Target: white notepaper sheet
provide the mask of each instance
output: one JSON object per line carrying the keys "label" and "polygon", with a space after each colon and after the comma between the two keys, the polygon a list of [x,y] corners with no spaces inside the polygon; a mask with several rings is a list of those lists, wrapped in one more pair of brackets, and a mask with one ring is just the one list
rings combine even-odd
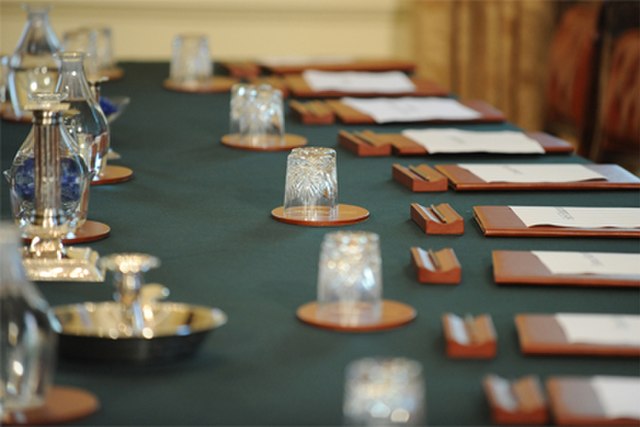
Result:
{"label": "white notepaper sheet", "polygon": [[354,62],[355,58],[352,56],[343,55],[329,56],[307,56],[303,55],[299,56],[292,55],[290,56],[269,56],[258,58],[257,62],[262,65],[267,66],[302,66],[310,64],[343,64]]}
{"label": "white notepaper sheet", "polygon": [[564,333],[569,343],[582,344],[618,345],[625,346],[640,347],[640,315],[621,315],[599,314],[565,313],[559,313],[554,316]]}
{"label": "white notepaper sheet", "polygon": [[586,274],[634,276],[640,281],[640,254],[630,253],[608,253],[586,252],[546,251],[531,251],[545,266],[552,274],[565,275]]}
{"label": "white notepaper sheet", "polygon": [[415,86],[411,80],[403,73],[398,71],[380,72],[360,72],[352,71],[336,72],[313,70],[306,70],[302,74],[305,81],[310,88],[315,91],[338,91],[356,93],[409,93],[415,91]]}
{"label": "white notepaper sheet", "polygon": [[541,154],[545,152],[544,148],[535,140],[526,136],[523,132],[511,131],[488,132],[478,131],[468,131],[456,129],[408,129],[401,132],[404,136],[425,147],[430,154],[441,153],[493,153],[516,154]]}
{"label": "white notepaper sheet", "polygon": [[606,177],[582,165],[576,164],[552,164],[544,165],[522,164],[459,164],[458,166],[462,167],[486,182],[532,183],[544,182],[559,183],[575,182],[597,180],[606,180]]}
{"label": "white notepaper sheet", "polygon": [[453,99],[424,97],[378,98],[362,99],[346,97],[341,99],[342,103],[371,117],[378,123],[405,122],[411,122],[431,120],[472,120],[482,116],[479,112],[468,107]]}
{"label": "white notepaper sheet", "polygon": [[633,229],[640,228],[640,208],[620,208],[580,207],[553,207],[531,206],[508,206],[528,228],[529,227],[540,225],[576,228],[608,228]]}
{"label": "white notepaper sheet", "polygon": [[628,418],[640,421],[640,377],[602,376],[596,376],[591,379],[590,383],[607,418],[611,419],[618,418]]}

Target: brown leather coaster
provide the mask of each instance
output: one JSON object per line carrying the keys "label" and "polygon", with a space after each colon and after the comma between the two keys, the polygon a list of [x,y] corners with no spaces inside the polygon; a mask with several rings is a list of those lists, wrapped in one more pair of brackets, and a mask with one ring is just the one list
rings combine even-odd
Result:
{"label": "brown leather coaster", "polygon": [[223,145],[235,148],[252,151],[286,151],[294,148],[301,147],[307,144],[307,139],[303,136],[292,134],[285,134],[282,144],[278,144],[263,146],[252,145],[242,142],[239,134],[229,134],[222,137],[221,142]]}
{"label": "brown leather coaster", "polygon": [[[111,229],[108,225],[97,221],[87,220],[76,232],[62,239],[63,244],[68,245],[93,242],[108,237]],[[32,240],[29,238],[23,238],[24,242],[28,244]]]}
{"label": "brown leather coaster", "polygon": [[32,123],[33,114],[29,111],[25,112],[24,116],[17,117],[14,112],[13,108],[10,102],[8,101],[0,105],[0,117],[4,120],[11,122],[20,123]]}
{"label": "brown leather coaster", "polygon": [[109,68],[101,70],[100,71],[101,76],[105,77],[110,81],[122,79],[124,76],[124,71],[122,68],[115,66]]}
{"label": "brown leather coaster", "polygon": [[318,302],[312,302],[299,307],[296,314],[299,320],[312,326],[344,332],[370,332],[379,331],[397,328],[409,323],[415,319],[417,314],[414,308],[410,306],[400,302],[389,300],[383,300],[382,305],[382,313],[380,321],[378,323],[360,326],[353,326],[343,325],[322,320],[317,318]]}
{"label": "brown leather coaster", "polygon": [[49,391],[43,405],[39,407],[10,413],[5,416],[2,420],[2,424],[17,425],[28,425],[61,424],[76,421],[95,413],[100,407],[99,401],[95,395],[82,389],[63,386],[53,386]]}
{"label": "brown leather coaster", "polygon": [[170,79],[166,79],[163,83],[163,87],[168,90],[180,92],[193,93],[213,93],[226,92],[230,90],[234,84],[238,83],[240,79],[234,78],[217,76],[210,78],[209,81],[203,84],[183,84],[174,82]]}
{"label": "brown leather coaster", "polygon": [[99,178],[101,179],[91,181],[91,185],[103,185],[120,183],[128,181],[133,178],[133,170],[127,167],[121,166],[111,165],[107,165],[104,174]]}
{"label": "brown leather coaster", "polygon": [[281,222],[297,225],[324,227],[348,225],[358,223],[366,220],[371,215],[367,209],[353,205],[340,204],[337,206],[338,212],[334,218],[324,217],[320,216],[313,220],[309,220],[302,217],[297,217],[294,215],[285,215],[283,206],[273,209],[271,213],[273,218]]}

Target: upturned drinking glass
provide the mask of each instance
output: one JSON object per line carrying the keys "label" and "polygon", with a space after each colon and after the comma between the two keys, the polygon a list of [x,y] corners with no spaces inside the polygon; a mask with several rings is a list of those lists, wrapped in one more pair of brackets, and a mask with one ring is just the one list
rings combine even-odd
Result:
{"label": "upturned drinking glass", "polygon": [[[68,109],[68,105],[59,103],[64,96],[58,94],[32,94],[32,104],[26,106],[34,115],[32,128],[15,156],[10,169],[4,173],[9,183],[11,202],[14,219],[25,234],[31,237],[38,234],[36,200],[39,196],[36,181],[40,183],[40,194],[60,194],[55,196],[62,219],[59,232],[61,236],[74,231],[86,221],[88,209],[90,175],[85,161],[78,151],[77,145],[62,122],[62,114]],[[43,162],[49,159],[54,166],[51,170],[44,171]],[[42,153],[46,153],[47,159],[41,158]],[[42,148],[46,144],[49,148]],[[59,185],[59,189],[53,188]]]}
{"label": "upturned drinking glass", "polygon": [[293,149],[288,156],[287,161],[284,203],[284,215],[305,220],[326,219],[334,219],[337,215],[338,186],[337,181],[336,154],[334,149],[322,147],[305,147]]}
{"label": "upturned drinking glass", "polygon": [[346,373],[343,411],[345,424],[367,426],[405,426],[425,425],[425,386],[420,363],[409,359],[401,358],[365,358],[354,361],[347,366]]}
{"label": "upturned drinking glass", "polygon": [[175,36],[173,40],[172,51],[172,58],[170,66],[170,79],[175,83],[185,85],[196,85],[206,84],[213,75],[213,64],[211,58],[207,36],[202,34],[181,34]]}
{"label": "upturned drinking glass", "polygon": [[269,85],[261,85],[249,87],[246,95],[243,100],[239,114],[239,131],[241,140],[245,145],[259,147],[267,147],[281,145],[284,141],[284,108],[282,92]]}
{"label": "upturned drinking glass", "polygon": [[6,414],[43,405],[48,390],[52,382],[55,365],[57,337],[55,331],[59,326],[48,305],[34,285],[26,279],[23,269],[19,234],[11,223],[0,223],[0,422]]}
{"label": "upturned drinking glass", "polygon": [[240,130],[242,126],[241,122],[245,119],[246,115],[245,110],[251,91],[255,90],[255,86],[247,83],[237,83],[231,88],[230,105],[229,128],[229,134],[240,134]]}
{"label": "upturned drinking glass", "polygon": [[56,92],[66,95],[66,101],[70,106],[70,114],[65,115],[64,122],[69,132],[77,143],[79,151],[84,158],[89,167],[93,180],[99,180],[104,173],[107,162],[106,158],[110,143],[110,133],[107,120],[102,110],[90,89],[85,75],[83,66],[84,54],[80,52],[64,52],[59,55],[61,62],[60,76],[56,88]]}
{"label": "upturned drinking glass", "polygon": [[80,28],[75,30],[65,32],[63,35],[63,50],[66,52],[81,52],[84,54],[83,61],[85,76],[88,81],[97,81],[100,77],[100,63],[98,55],[98,31],[87,28]]}
{"label": "upturned drinking glass", "polygon": [[[0,55],[0,104],[4,104],[7,100],[8,88],[9,64],[9,56],[4,55]],[[0,109],[5,107],[0,105]]]}
{"label": "upturned drinking glass", "polygon": [[97,34],[97,38],[96,42],[97,46],[97,54],[100,70],[106,70],[110,69],[115,66],[113,50],[113,44],[112,29],[107,26],[99,26],[94,29]]}
{"label": "upturned drinking glass", "polygon": [[379,237],[376,233],[364,232],[333,232],[325,235],[321,248],[317,288],[318,318],[324,321],[346,326],[363,326],[378,323],[381,317],[382,297],[382,264],[379,245]]}
{"label": "upturned drinking glass", "polygon": [[49,22],[49,7],[34,5],[24,5],[27,15],[27,21],[16,48],[9,61],[10,70],[9,77],[9,90],[11,103],[16,117],[21,117],[25,115],[24,107],[28,100],[28,94],[35,92],[53,92],[58,76],[59,65],[53,55],[59,51],[60,43]]}

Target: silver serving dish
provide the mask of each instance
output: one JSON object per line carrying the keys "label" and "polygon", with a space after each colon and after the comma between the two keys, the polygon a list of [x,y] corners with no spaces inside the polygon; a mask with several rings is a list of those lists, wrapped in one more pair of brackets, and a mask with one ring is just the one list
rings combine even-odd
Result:
{"label": "silver serving dish", "polygon": [[59,342],[60,355],[67,358],[142,363],[170,361],[193,354],[211,331],[225,324],[228,318],[221,310],[204,306],[158,301],[168,295],[168,290],[159,284],[141,286],[141,273],[159,264],[157,258],[142,254],[119,254],[102,258],[101,265],[115,273],[117,290],[115,300],[97,303],[91,302],[54,307],[54,312],[60,323]]}

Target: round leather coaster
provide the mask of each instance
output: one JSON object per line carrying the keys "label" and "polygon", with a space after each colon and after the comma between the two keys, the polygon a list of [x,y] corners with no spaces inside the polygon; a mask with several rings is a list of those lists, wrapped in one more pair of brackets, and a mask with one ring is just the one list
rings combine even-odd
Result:
{"label": "round leather coaster", "polygon": [[334,218],[330,219],[328,216],[324,218],[320,217],[314,220],[308,220],[303,217],[297,217],[293,215],[289,215],[285,216],[283,206],[273,209],[271,213],[273,218],[281,222],[297,225],[324,227],[348,225],[358,223],[366,220],[370,215],[369,211],[364,208],[355,205],[337,204],[338,213]]}
{"label": "round leather coaster", "polygon": [[236,78],[218,76],[213,77],[207,82],[203,84],[185,84],[177,83],[169,79],[164,80],[163,85],[165,89],[179,92],[194,93],[216,93],[229,91],[233,85],[240,81]]}
{"label": "round leather coaster", "polygon": [[121,166],[111,165],[107,165],[104,173],[99,180],[95,180],[91,181],[91,185],[100,185],[113,184],[125,182],[130,180],[133,176],[133,170],[127,167]]}
{"label": "round leather coaster", "polygon": [[284,139],[282,144],[263,146],[250,145],[242,142],[239,134],[230,134],[222,136],[221,142],[223,145],[235,148],[252,151],[284,151],[303,146],[307,144],[307,139],[303,136],[292,134],[285,134]]}
{"label": "round leather coaster", "polygon": [[77,388],[58,386],[53,386],[49,391],[43,405],[39,407],[10,413],[2,420],[2,424],[19,425],[28,425],[61,424],[76,421],[95,413],[100,407],[99,401],[95,395],[87,391]]}
{"label": "round leather coaster", "polygon": [[383,300],[381,318],[378,323],[360,326],[353,326],[343,325],[322,320],[317,318],[318,302],[312,302],[299,307],[296,314],[299,320],[312,326],[332,330],[346,332],[370,332],[379,331],[397,328],[409,323],[415,319],[417,315],[415,309],[410,306],[400,302],[389,300]]}
{"label": "round leather coaster", "polygon": [[[93,242],[103,239],[109,236],[111,228],[108,225],[97,221],[88,220],[75,232],[62,239],[63,244],[68,245]],[[28,244],[32,240],[29,238],[23,238],[24,242]]]}
{"label": "round leather coaster", "polygon": [[115,66],[110,68],[101,70],[100,73],[103,77],[106,77],[109,81],[118,80],[122,79],[124,76],[124,70],[119,67]]}
{"label": "round leather coaster", "polygon": [[8,101],[0,105],[0,117],[4,120],[11,122],[18,123],[32,123],[33,114],[29,111],[22,116],[21,117],[17,117],[14,112],[13,108],[10,102]]}
{"label": "round leather coaster", "polygon": [[67,245],[92,242],[103,239],[109,236],[111,228],[107,224],[100,222],[88,220],[74,233],[73,237],[68,237],[63,239],[63,244]]}

